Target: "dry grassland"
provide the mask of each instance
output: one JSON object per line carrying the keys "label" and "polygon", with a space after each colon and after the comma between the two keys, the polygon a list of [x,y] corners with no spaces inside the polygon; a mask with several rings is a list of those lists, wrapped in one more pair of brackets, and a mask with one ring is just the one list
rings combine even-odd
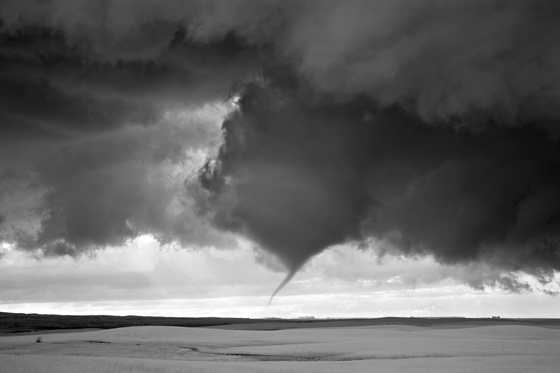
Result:
{"label": "dry grassland", "polygon": [[[560,365],[560,328],[554,325],[469,324],[451,324],[426,326],[404,325],[346,325],[342,323],[322,327],[275,330],[240,330],[242,325],[219,328],[193,328],[158,326],[145,326],[93,331],[43,334],[41,343],[36,343],[37,335],[29,334],[0,337],[0,373],[56,372],[65,373],[75,372],[92,373],[111,372],[120,373],[137,372],[144,373],[169,372],[434,372],[557,372]],[[258,328],[254,324],[245,328]]]}

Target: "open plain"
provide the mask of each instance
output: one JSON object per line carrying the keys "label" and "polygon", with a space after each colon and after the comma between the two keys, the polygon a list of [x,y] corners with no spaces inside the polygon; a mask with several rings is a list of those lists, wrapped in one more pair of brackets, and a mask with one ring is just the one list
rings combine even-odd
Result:
{"label": "open plain", "polygon": [[[85,330],[50,333],[32,332],[0,335],[0,373],[44,372],[81,373],[120,372],[369,372],[557,372],[560,365],[560,329],[556,320],[422,319],[388,319],[365,320],[320,320],[309,322],[295,321],[244,323],[207,327],[136,326],[102,330]],[[38,336],[43,338],[37,343]]]}

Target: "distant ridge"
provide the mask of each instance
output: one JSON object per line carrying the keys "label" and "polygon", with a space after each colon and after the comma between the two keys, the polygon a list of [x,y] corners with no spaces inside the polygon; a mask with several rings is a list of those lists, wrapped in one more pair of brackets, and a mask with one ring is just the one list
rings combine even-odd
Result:
{"label": "distant ridge", "polygon": [[169,326],[192,327],[210,327],[226,329],[255,330],[277,330],[297,328],[344,327],[403,325],[422,327],[454,327],[459,328],[498,325],[527,325],[560,328],[560,319],[540,319],[536,318],[524,319],[493,318],[435,317],[422,318],[416,317],[351,318],[307,319],[292,319],[270,318],[257,319],[245,318],[227,318],[211,317],[199,318],[177,317],[121,316],[97,315],[80,316],[64,315],[49,315],[0,312],[0,333],[6,334],[69,329],[83,329],[87,328],[106,329],[135,326]]}

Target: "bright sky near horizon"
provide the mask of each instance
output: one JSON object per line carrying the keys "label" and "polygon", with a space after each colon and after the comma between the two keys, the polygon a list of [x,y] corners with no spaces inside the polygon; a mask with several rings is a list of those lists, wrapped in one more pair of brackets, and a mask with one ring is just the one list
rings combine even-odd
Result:
{"label": "bright sky near horizon", "polygon": [[183,249],[163,246],[148,236],[142,236],[122,247],[98,252],[95,257],[82,257],[77,260],[67,257],[60,257],[38,260],[28,254],[7,248],[0,264],[0,281],[1,287],[0,312],[10,312],[85,315],[95,314],[194,317],[280,317],[289,318],[305,316],[325,317],[374,317],[397,316],[435,317],[442,316],[487,317],[498,315],[502,317],[531,317],[558,318],[558,298],[543,293],[523,291],[513,293],[498,289],[476,290],[448,277],[450,272],[458,269],[443,267],[428,258],[410,259],[387,256],[380,261],[374,251],[341,246],[329,249],[315,257],[299,272],[288,286],[267,306],[271,292],[286,275],[281,272],[275,272],[256,262],[254,249],[250,243],[242,241],[236,249]]}

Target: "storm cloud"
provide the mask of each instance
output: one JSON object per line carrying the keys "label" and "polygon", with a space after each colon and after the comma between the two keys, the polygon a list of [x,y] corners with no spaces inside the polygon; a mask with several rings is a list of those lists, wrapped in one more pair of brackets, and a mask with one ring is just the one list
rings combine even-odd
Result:
{"label": "storm cloud", "polygon": [[558,255],[560,182],[558,175],[560,148],[545,130],[537,126],[507,127],[491,124],[484,130],[455,129],[443,126],[427,126],[416,118],[398,108],[376,108],[371,102],[306,106],[303,99],[258,86],[249,87],[240,101],[240,109],[224,123],[224,143],[218,157],[208,162],[201,176],[202,185],[208,190],[215,225],[223,229],[245,234],[275,253],[290,270],[296,271],[311,257],[334,244],[375,240],[407,255],[433,255],[440,263],[465,264],[469,262],[486,262],[505,270],[520,270],[537,273],[558,270],[560,263]]}
{"label": "storm cloud", "polygon": [[[16,242],[22,249],[53,255],[76,255],[148,234],[186,246],[229,246],[235,234],[245,235],[288,267],[288,279],[312,257],[330,246],[343,243],[375,246],[404,256],[432,256],[443,264],[484,264],[502,272],[524,271],[546,281],[560,266],[560,150],[558,141],[560,110],[560,6],[554,1],[273,1],[11,1],[0,4],[0,204],[4,240]],[[212,120],[195,113],[218,104],[215,116],[226,116],[220,132]]]}

